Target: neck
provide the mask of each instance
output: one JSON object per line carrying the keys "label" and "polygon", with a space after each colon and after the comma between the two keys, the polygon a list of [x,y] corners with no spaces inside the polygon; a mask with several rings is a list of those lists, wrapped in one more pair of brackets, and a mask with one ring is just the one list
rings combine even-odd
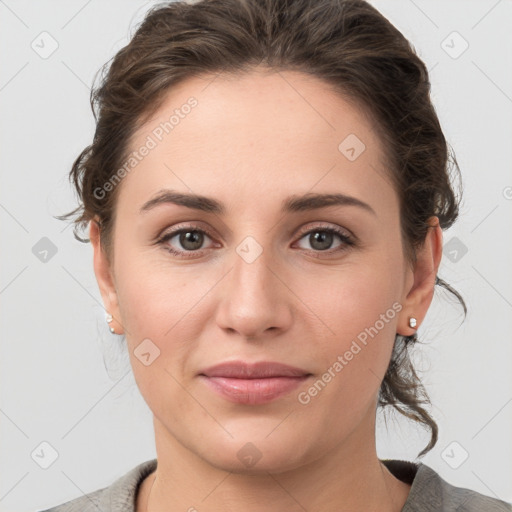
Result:
{"label": "neck", "polygon": [[[156,510],[202,512],[222,510],[228,512],[243,510],[249,512],[275,512],[285,510],[301,512],[317,510],[343,512],[358,510],[378,510],[382,512],[401,512],[411,486],[395,478],[377,457],[375,447],[375,414],[372,421],[367,422],[367,428],[360,427],[354,431],[339,445],[322,454],[317,454],[304,464],[279,472],[256,470],[241,472],[239,468],[227,469],[216,467],[177,441],[155,417],[154,421],[157,444],[157,469],[144,480],[139,491],[136,508],[137,512],[152,512]],[[215,456],[214,450],[208,455]]]}

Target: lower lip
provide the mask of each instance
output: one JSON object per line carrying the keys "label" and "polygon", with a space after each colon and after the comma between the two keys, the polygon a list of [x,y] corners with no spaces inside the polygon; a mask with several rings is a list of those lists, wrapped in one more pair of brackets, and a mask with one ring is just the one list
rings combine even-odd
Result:
{"label": "lower lip", "polygon": [[308,376],[296,377],[279,377],[255,379],[225,378],[227,377],[211,377],[200,375],[200,378],[213,390],[221,395],[228,400],[235,403],[255,405],[267,403],[289,393],[309,378]]}

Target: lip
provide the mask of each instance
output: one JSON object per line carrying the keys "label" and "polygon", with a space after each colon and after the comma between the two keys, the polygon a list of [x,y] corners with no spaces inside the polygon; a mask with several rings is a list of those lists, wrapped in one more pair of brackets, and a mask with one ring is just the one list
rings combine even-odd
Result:
{"label": "lip", "polygon": [[295,367],[277,362],[263,361],[252,363],[236,360],[238,361],[228,361],[212,366],[201,371],[199,375],[204,375],[208,377],[220,377],[244,379],[257,379],[277,377],[302,377],[310,374],[308,371]]}
{"label": "lip", "polygon": [[309,378],[312,374],[299,368],[279,363],[266,361],[254,363],[248,363],[241,361],[233,361],[219,364],[203,370],[198,376],[209,388],[233,403],[256,405],[267,403],[287,394]]}

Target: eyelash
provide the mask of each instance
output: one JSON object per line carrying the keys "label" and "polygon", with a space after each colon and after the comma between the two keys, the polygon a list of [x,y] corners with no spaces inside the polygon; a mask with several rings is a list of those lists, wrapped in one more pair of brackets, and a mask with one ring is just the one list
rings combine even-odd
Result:
{"label": "eyelash", "polygon": [[[186,259],[196,257],[198,253],[201,254],[201,250],[187,251],[178,251],[166,244],[167,241],[182,233],[191,232],[197,232],[202,233],[213,239],[213,235],[207,230],[201,227],[194,225],[187,225],[189,226],[181,227],[165,234],[157,240],[157,244],[164,246],[165,249],[173,255]],[[343,243],[340,247],[333,249],[323,251],[313,250],[313,253],[317,253],[318,257],[348,250],[350,247],[355,245],[355,241],[342,230],[331,226],[317,226],[300,233],[300,240],[309,234],[316,232],[325,232],[338,235]],[[309,251],[308,249],[302,249],[304,251]]]}

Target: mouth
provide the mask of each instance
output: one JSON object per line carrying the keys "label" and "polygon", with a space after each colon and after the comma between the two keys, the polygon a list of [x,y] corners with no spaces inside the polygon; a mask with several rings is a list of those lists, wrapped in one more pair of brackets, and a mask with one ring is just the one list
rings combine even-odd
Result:
{"label": "mouth", "polygon": [[198,376],[208,387],[208,388],[224,398],[234,403],[254,405],[267,403],[288,394],[313,375],[309,372],[299,368],[279,363],[265,361],[251,364],[241,361],[233,361],[220,364],[201,371]]}

